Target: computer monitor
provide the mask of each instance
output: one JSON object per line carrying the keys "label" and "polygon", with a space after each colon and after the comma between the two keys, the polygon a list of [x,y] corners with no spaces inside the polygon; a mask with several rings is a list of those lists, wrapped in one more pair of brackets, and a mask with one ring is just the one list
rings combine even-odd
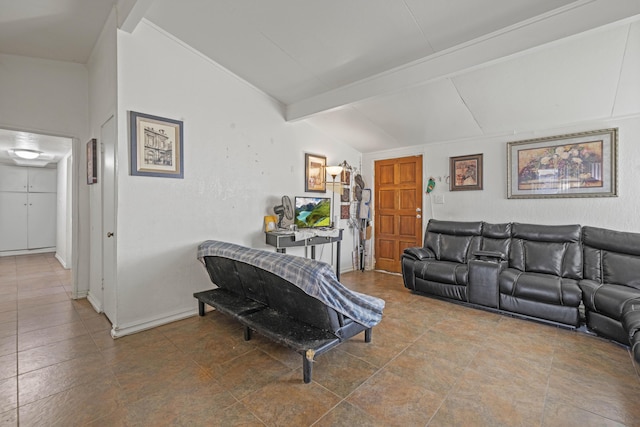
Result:
{"label": "computer monitor", "polygon": [[331,223],[331,202],[330,198],[322,197],[306,197],[295,196],[295,213],[294,222],[297,227],[302,228],[325,227],[330,227]]}

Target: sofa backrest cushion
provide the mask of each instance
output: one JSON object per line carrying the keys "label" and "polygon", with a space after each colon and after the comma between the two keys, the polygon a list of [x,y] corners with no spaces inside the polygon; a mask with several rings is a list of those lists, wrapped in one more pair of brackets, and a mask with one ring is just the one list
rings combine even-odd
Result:
{"label": "sofa backrest cushion", "polygon": [[249,265],[250,268],[254,268],[261,279],[268,306],[282,314],[313,326],[320,329],[335,332],[343,325],[339,321],[343,319],[336,311],[330,308],[317,299],[307,295],[304,291],[293,285],[288,284],[285,280],[271,273]]}
{"label": "sofa backrest cushion", "polygon": [[425,235],[424,247],[430,250],[434,253],[437,260],[448,261],[460,263],[466,263],[473,251],[480,250],[480,238],[482,231],[482,222],[462,222],[448,221],[430,220]]}
{"label": "sofa backrest cushion", "polygon": [[640,289],[640,234],[617,231],[586,226],[582,228],[584,251],[584,275],[585,279],[593,280],[597,282],[630,286],[636,289]]}
{"label": "sofa backrest cushion", "polygon": [[228,290],[238,295],[264,304],[281,313],[321,329],[336,332],[342,325],[343,317],[320,301],[308,295],[297,287],[286,282],[286,280],[274,274],[245,263],[222,257],[205,257],[205,264],[212,281],[218,286]]}
{"label": "sofa backrest cushion", "polygon": [[581,229],[579,225],[562,225],[556,226],[546,225],[512,223],[512,235],[511,250],[509,258],[509,267],[525,272],[531,272],[548,274],[575,279],[582,279],[582,271]]}
{"label": "sofa backrest cushion", "polygon": [[268,303],[256,271],[248,265],[242,263],[238,263],[231,259],[220,257],[207,257],[203,260],[212,282],[218,286],[243,297],[252,299],[264,304]]}
{"label": "sofa backrest cushion", "polygon": [[511,223],[495,224],[483,223],[482,233],[481,250],[486,251],[501,252],[504,256],[506,260],[510,252],[511,234],[512,227]]}

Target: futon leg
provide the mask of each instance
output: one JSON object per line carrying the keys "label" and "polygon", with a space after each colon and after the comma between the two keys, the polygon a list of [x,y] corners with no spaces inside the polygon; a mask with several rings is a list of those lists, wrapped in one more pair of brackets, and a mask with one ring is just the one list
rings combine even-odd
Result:
{"label": "futon leg", "polygon": [[205,314],[205,304],[203,302],[199,301],[198,302],[199,316],[204,316]]}
{"label": "futon leg", "polygon": [[[305,384],[311,383],[312,373],[313,354],[313,350],[308,350],[305,354],[301,355],[303,356],[303,380]],[[312,352],[310,355],[309,352]]]}
{"label": "futon leg", "polygon": [[365,330],[365,342],[367,343],[371,342],[372,332],[372,328],[369,328]]}
{"label": "futon leg", "polygon": [[251,338],[251,330],[250,328],[245,326],[244,331],[244,339],[245,341],[249,341]]}

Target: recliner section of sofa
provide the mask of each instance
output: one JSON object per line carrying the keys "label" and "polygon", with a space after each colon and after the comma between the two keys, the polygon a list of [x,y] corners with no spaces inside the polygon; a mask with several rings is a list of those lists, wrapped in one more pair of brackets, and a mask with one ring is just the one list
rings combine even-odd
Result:
{"label": "recliner section of sofa", "polygon": [[402,261],[403,276],[407,277],[405,284],[409,289],[460,301],[467,301],[466,293],[468,278],[468,267],[467,262],[481,246],[480,241],[483,222],[462,222],[440,221],[431,220],[428,224],[424,239],[424,246],[420,248],[409,248],[405,250]]}
{"label": "recliner section of sofa", "polygon": [[500,301],[498,306],[504,310],[572,326],[578,328],[580,321],[579,307],[583,296],[578,282],[582,277],[582,256],[580,242],[580,225],[552,226],[514,223],[512,228],[511,249],[509,255],[509,265],[499,276]]}
{"label": "recliner section of sofa", "polygon": [[[579,283],[583,291],[587,327],[599,335],[610,338],[627,345],[633,345],[632,339],[640,340],[640,334],[636,333],[640,323],[639,314],[632,314],[640,304],[640,234],[623,232],[586,226],[583,229],[584,265],[584,279]],[[628,329],[635,327],[635,331]]]}
{"label": "recliner section of sofa", "polygon": [[402,268],[405,287],[416,292],[517,316],[534,319],[570,328],[584,328],[599,335],[631,346],[635,358],[640,364],[640,234],[623,232],[578,225],[547,225],[514,223],[502,224],[430,220],[426,230],[424,248],[406,248],[402,257]]}

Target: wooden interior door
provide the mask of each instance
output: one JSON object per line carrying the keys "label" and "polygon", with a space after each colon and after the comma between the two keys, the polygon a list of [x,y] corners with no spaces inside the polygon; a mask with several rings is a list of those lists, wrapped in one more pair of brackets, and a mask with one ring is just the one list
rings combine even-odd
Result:
{"label": "wooden interior door", "polygon": [[422,246],[422,155],[402,158],[375,161],[375,222],[375,268],[392,272],[401,272],[401,256],[405,248],[409,247]]}

